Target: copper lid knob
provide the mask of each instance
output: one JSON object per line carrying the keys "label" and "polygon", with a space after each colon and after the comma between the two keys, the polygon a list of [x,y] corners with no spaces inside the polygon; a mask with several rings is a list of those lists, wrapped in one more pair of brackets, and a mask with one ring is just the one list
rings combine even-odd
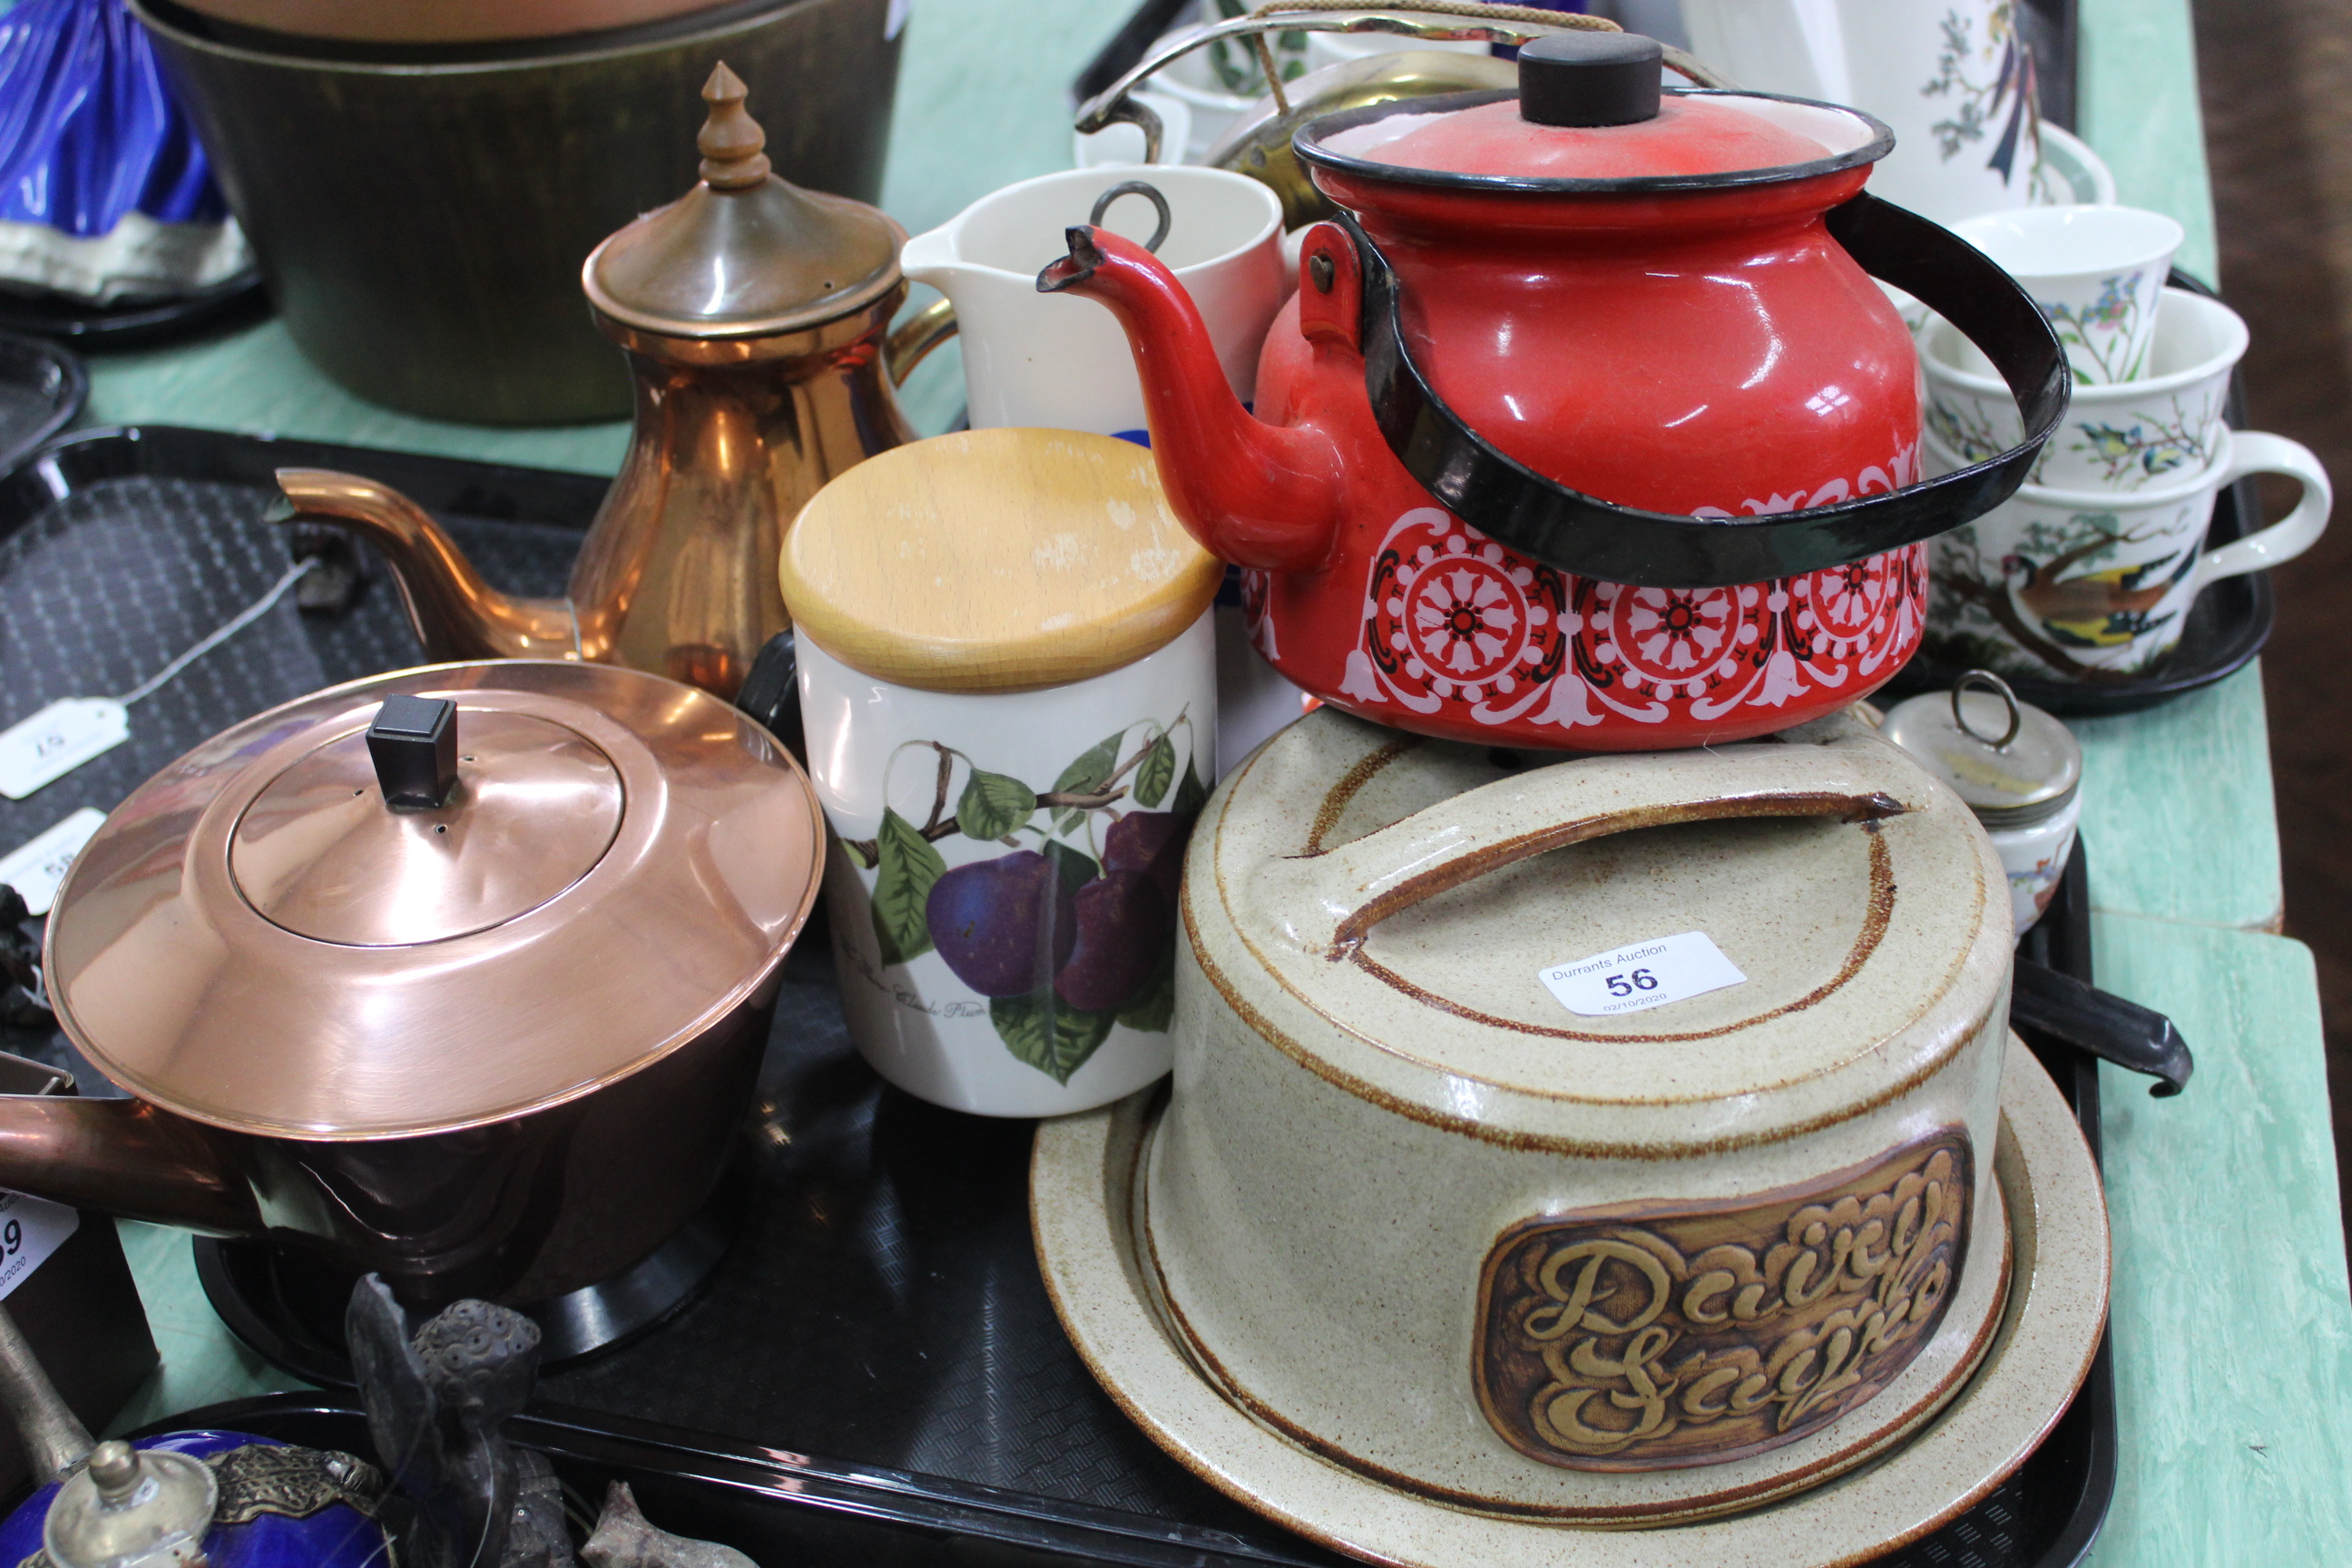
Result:
{"label": "copper lid knob", "polygon": [[705,183],[716,190],[736,190],[758,184],[770,174],[771,162],[763,155],[764,131],[744,108],[747,88],[723,62],[719,62],[700,94],[712,108],[696,143],[703,157],[698,171]]}
{"label": "copper lid knob", "polygon": [[748,86],[721,62],[701,89],[710,111],[698,137],[701,181],[682,197],[610,235],[589,257],[583,268],[583,289],[607,325],[684,339],[738,338],[803,331],[871,307],[901,285],[898,254],[907,236],[894,220],[867,204],[803,189],[774,174],[764,151],[765,133],[747,108]]}

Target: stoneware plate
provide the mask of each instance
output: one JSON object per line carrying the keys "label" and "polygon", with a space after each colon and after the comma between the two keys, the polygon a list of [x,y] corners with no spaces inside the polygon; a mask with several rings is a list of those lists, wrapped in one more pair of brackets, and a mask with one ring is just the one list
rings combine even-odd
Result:
{"label": "stoneware plate", "polygon": [[1994,1164],[2010,1215],[2014,1279],[2003,1321],[1976,1377],[1922,1434],[1866,1468],[1777,1505],[1705,1523],[1617,1531],[1496,1519],[1426,1503],[1328,1464],[1249,1419],[1196,1372],[1156,1313],[1133,1244],[1134,1177],[1157,1106],[1152,1089],[1095,1112],[1040,1124],[1032,1167],[1032,1215],[1038,1255],[1057,1312],[1080,1353],[1119,1406],[1175,1458],[1228,1495],[1307,1537],[1364,1558],[1420,1568],[1472,1562],[1574,1564],[1574,1568],[1670,1568],[1702,1561],[1726,1568],[1842,1568],[1918,1538],[1961,1512],[2019,1467],[2067,1407],[2095,1352],[2107,1305],[2108,1232],[2097,1171],[2061,1096],[2031,1054],[2012,1036],[2005,1060],[2001,1137]]}

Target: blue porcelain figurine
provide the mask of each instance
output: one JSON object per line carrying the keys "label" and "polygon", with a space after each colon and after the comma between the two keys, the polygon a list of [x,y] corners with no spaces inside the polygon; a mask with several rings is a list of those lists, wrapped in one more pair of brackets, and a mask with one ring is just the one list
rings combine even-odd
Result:
{"label": "blue porcelain figurine", "polygon": [[203,1430],[171,1434],[133,1444],[114,1440],[95,1444],[51,1384],[5,1307],[0,1307],[0,1399],[16,1424],[28,1463],[45,1483],[0,1525],[0,1568],[370,1568],[386,1556],[387,1538],[378,1521],[386,1484],[373,1468],[349,1455],[309,1449],[241,1433]]}

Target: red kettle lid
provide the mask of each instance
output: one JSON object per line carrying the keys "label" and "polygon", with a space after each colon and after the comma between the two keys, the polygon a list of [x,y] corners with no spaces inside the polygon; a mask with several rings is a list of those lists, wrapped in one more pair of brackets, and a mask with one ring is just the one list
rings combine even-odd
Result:
{"label": "red kettle lid", "polygon": [[1326,117],[1301,128],[1295,141],[1299,155],[1313,167],[1412,184],[1559,192],[1696,188],[1800,179],[1874,161],[1892,148],[1893,135],[1883,123],[1858,110],[1771,95],[1735,91],[1662,89],[1663,50],[1655,40],[1628,33],[1575,32],[1540,38],[1520,49],[1518,89],[1391,102]]}

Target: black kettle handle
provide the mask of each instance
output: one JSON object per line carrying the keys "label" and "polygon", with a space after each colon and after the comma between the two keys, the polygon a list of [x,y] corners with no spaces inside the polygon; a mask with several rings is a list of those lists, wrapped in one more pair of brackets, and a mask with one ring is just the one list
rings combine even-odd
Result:
{"label": "black kettle handle", "polygon": [[770,731],[797,760],[804,760],[804,741],[797,679],[796,644],[793,632],[789,629],[775,634],[757,654],[735,700],[735,706]]}
{"label": "black kettle handle", "polygon": [[2072,375],[2055,334],[2029,295],[1987,256],[1937,224],[1864,193],[1829,212],[1828,230],[1865,271],[1914,295],[1953,324],[1991,359],[2024,413],[2024,438],[2000,456],[1925,482],[1845,501],[1751,520],[1704,520],[1621,506],[1569,489],[1506,456],[1467,426],[1431,386],[1411,353],[1402,321],[1401,288],[1383,256],[1349,213],[1337,216],[1355,246],[1362,279],[1361,342],[1370,405],[1386,442],[1412,477],[1459,518],[1515,552],[1565,573],[1608,582],[1670,588],[1719,587],[1792,576],[1860,560],[1933,537],[1992,510],[2013,493],[2065,413]]}
{"label": "black kettle handle", "polygon": [[2180,1093],[2193,1073],[2193,1058],[2170,1017],[2021,956],[2014,963],[2011,1014],[2012,1025],[2052,1037],[2116,1065],[2159,1079],[2150,1089],[2151,1096],[2165,1097]]}

